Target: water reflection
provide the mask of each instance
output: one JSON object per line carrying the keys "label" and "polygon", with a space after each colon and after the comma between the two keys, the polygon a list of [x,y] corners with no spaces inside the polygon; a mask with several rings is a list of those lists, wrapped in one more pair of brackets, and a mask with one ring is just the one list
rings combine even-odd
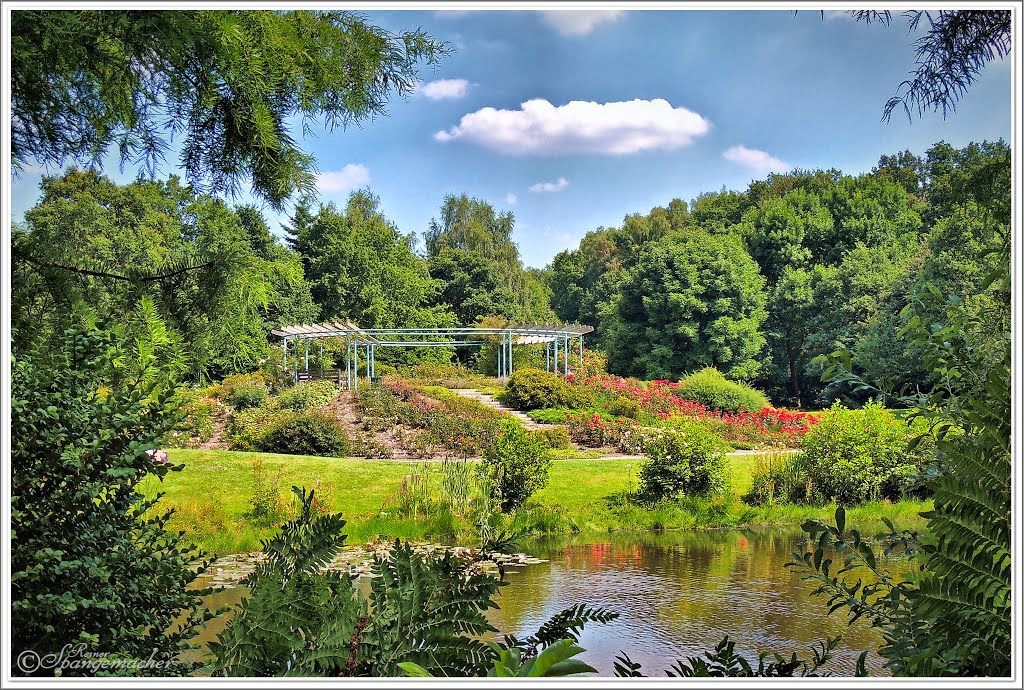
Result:
{"label": "water reflection", "polygon": [[[808,596],[813,586],[800,580],[799,574],[784,566],[793,551],[805,551],[800,530],[699,531],[695,532],[624,533],[541,540],[524,545],[523,550],[550,562],[509,569],[508,585],[499,590],[499,608],[488,611],[488,620],[501,632],[523,637],[532,633],[553,614],[576,603],[603,606],[620,614],[611,624],[587,626],[579,642],[588,651],[581,657],[604,675],[612,675],[615,656],[622,650],[642,665],[646,674],[658,677],[679,658],[702,655],[728,634],[753,664],[758,651],[769,650],[810,656],[809,646],[821,638],[840,635],[844,638],[828,668],[836,675],[852,675],[859,652],[869,650],[868,667],[873,675],[887,675],[876,652],[882,636],[862,621],[849,628],[842,613],[827,617],[823,599]],[[211,608],[238,604],[246,590],[236,588],[216,593],[206,600]],[[205,642],[215,640],[228,619],[221,615],[200,638]],[[368,595],[369,583],[363,578],[358,587]],[[904,561],[892,567],[906,567]]]}
{"label": "water reflection", "polygon": [[[580,639],[589,663],[608,675],[620,650],[642,664],[647,674],[658,675],[680,657],[701,655],[728,634],[753,662],[757,650],[795,651],[807,657],[809,646],[818,639],[842,634],[844,639],[830,667],[837,674],[852,675],[860,650],[876,650],[882,640],[880,634],[859,623],[850,629],[840,614],[828,617],[822,600],[808,597],[812,587],[801,581],[796,573],[783,567],[793,550],[802,550],[799,533],[761,530],[624,534],[539,541],[528,546],[527,551],[551,562],[525,568],[509,577],[510,584],[500,590],[500,610],[491,611],[491,623],[501,631],[522,635],[531,633],[552,614],[579,602],[604,606],[622,615],[610,624],[588,627]],[[878,655],[869,654],[869,667],[875,675],[883,673]]]}

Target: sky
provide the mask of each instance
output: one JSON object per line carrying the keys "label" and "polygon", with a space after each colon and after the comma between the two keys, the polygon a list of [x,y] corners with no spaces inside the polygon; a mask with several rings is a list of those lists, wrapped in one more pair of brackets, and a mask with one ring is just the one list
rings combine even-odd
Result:
{"label": "sky", "polygon": [[[753,180],[791,169],[838,169],[851,175],[869,171],[882,155],[908,149],[920,155],[940,139],[960,148],[972,141],[1011,139],[1011,60],[989,65],[951,115],[931,114],[909,122],[902,112],[883,122],[882,106],[914,68],[914,49],[904,21],[898,15],[891,26],[857,24],[843,12],[768,10],[671,10],[594,10],[364,11],[369,22],[393,31],[421,27],[454,50],[436,70],[420,71],[421,83],[412,97],[390,103],[387,115],[345,130],[316,130],[302,145],[318,159],[320,199],[343,205],[350,191],[366,186],[379,196],[384,214],[404,233],[423,233],[447,194],[467,194],[515,214],[515,238],[526,266],[543,267],[561,250],[575,247],[587,231],[621,225],[624,216],[724,188],[742,190]],[[40,176],[60,172],[31,166],[12,183],[12,214],[16,221],[38,201]],[[120,171],[115,154],[103,170],[114,180],[130,181],[135,171]],[[264,208],[265,215],[277,234],[289,215]],[[182,174],[171,159],[158,175]],[[246,193],[234,203],[252,202]]]}

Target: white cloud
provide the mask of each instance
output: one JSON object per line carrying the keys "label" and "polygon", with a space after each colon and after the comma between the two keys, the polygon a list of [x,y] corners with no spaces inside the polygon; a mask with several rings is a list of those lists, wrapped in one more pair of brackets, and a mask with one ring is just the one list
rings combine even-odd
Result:
{"label": "white cloud", "polygon": [[510,192],[505,196],[505,203],[509,205],[515,205],[518,200],[517,194]]}
{"label": "white cloud", "polygon": [[562,35],[582,36],[590,33],[598,24],[617,21],[626,14],[621,10],[543,10],[541,14],[545,22],[554,28]]}
{"label": "white cloud", "polygon": [[317,188],[322,192],[345,193],[361,187],[370,181],[370,174],[368,168],[361,164],[349,164],[340,170],[323,172],[317,175]]}
{"label": "white cloud", "polygon": [[530,186],[529,191],[534,192],[557,192],[563,190],[569,186],[568,180],[564,177],[559,177],[557,181],[551,182],[539,182]]}
{"label": "white cloud", "polygon": [[468,93],[469,83],[466,79],[444,79],[420,84],[415,91],[431,100],[454,99],[462,98]]}
{"label": "white cloud", "polygon": [[464,115],[458,125],[434,134],[434,139],[441,142],[463,139],[502,153],[512,155],[543,155],[588,154],[623,155],[652,150],[672,150],[687,146],[710,129],[710,122],[698,114],[681,107],[674,108],[664,99],[642,100],[602,103],[583,101],[573,101],[558,107],[543,99],[534,99],[521,104],[520,110],[500,110],[489,107]]}
{"label": "white cloud", "polygon": [[726,159],[761,173],[768,173],[772,172],[781,173],[786,172],[792,169],[791,165],[760,150],[752,149],[739,145],[730,148],[723,152],[723,157]]}

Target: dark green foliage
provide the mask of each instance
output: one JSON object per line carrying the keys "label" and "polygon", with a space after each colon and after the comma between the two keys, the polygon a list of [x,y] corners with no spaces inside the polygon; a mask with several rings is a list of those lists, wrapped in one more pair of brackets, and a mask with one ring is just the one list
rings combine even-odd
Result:
{"label": "dark green foliage", "polygon": [[278,401],[281,407],[298,411],[310,410],[322,407],[331,401],[339,392],[337,385],[330,381],[305,381],[283,391],[279,396]]}
{"label": "dark green foliage", "polygon": [[502,511],[508,513],[521,506],[538,490],[546,486],[551,462],[545,455],[545,445],[542,440],[527,433],[518,422],[509,420],[501,422],[496,439],[486,448],[483,466],[492,483],[495,499],[500,501]]}
{"label": "dark green foliage", "polygon": [[690,420],[684,418],[673,423],[672,427],[656,429],[645,436],[643,446],[647,458],[640,470],[640,493],[647,501],[672,500],[680,495],[701,496],[715,493],[723,489],[728,479],[728,467],[725,453],[730,450],[729,446],[704,423]]}
{"label": "dark green foliage", "polygon": [[[927,322],[920,315],[936,312],[938,305],[923,303],[907,307],[908,323],[902,334],[922,351],[925,367],[942,382],[926,395],[905,398],[916,405],[915,415],[929,421],[935,435],[936,455],[944,472],[928,484],[934,495],[934,509],[924,514],[929,521],[920,544],[913,538],[902,540],[915,548],[923,572],[912,582],[895,582],[876,567],[874,555],[855,532],[847,543],[842,509],[836,511],[836,527],[813,522],[804,528],[819,538],[817,550],[800,555],[796,562],[831,600],[833,609],[848,608],[853,619],[864,617],[883,632],[886,642],[880,651],[895,674],[910,676],[1009,676],[1011,672],[1011,413],[1009,273],[993,270],[988,280],[994,291],[992,305],[979,312],[952,296],[945,301],[945,319]],[[828,357],[825,376],[844,378],[855,386],[871,387],[850,371],[850,355],[840,352]],[[845,553],[844,567],[833,575],[823,552],[835,541]],[[865,567],[874,576],[868,581],[860,571],[854,584],[844,574]],[[1008,257],[1008,242],[1001,250]]]}
{"label": "dark green foliage", "polygon": [[586,399],[586,393],[581,389],[576,389],[557,374],[537,369],[527,368],[516,371],[509,377],[505,390],[500,395],[500,401],[517,410],[531,410],[543,408],[568,408],[573,409],[586,407],[593,402]]}
{"label": "dark green foliage", "polygon": [[[196,574],[190,565],[202,556],[181,542],[180,534],[165,530],[171,512],[159,511],[159,496],[145,500],[137,487],[145,478],[161,478],[183,466],[157,462],[146,452],[158,447],[179,422],[172,370],[152,359],[132,358],[132,352],[145,352],[145,343],[128,341],[118,334],[80,325],[35,349],[17,353],[12,362],[11,401],[11,630],[14,657],[29,649],[41,656],[60,652],[65,645],[83,645],[83,651],[127,663],[122,673],[163,676],[187,673],[193,666],[178,659],[196,631],[201,592],[185,590]],[[66,668],[66,675],[90,674],[89,668]],[[53,669],[39,668],[37,673],[53,673]]]}
{"label": "dark green foliage", "polygon": [[360,593],[351,575],[322,570],[345,544],[344,521],[340,515],[317,513],[313,493],[294,489],[303,504],[299,518],[283,526],[281,532],[263,545],[267,558],[245,581],[251,592],[211,649],[215,655],[214,675],[249,676],[395,676],[403,669],[419,669],[419,675],[483,676],[492,668],[498,653],[476,638],[494,630],[484,617],[502,583],[446,553],[438,558],[419,555],[408,544],[397,543],[388,553],[374,557],[369,595]]}
{"label": "dark green foliage", "polygon": [[761,327],[766,315],[764,283],[757,266],[737,240],[694,231],[652,243],[643,250],[632,268],[625,273],[605,328],[609,370],[648,379],[679,378],[687,372],[707,366],[717,367],[730,377],[745,380],[753,378],[760,370],[760,354],[765,342]]}
{"label": "dark green foliage", "polygon": [[213,673],[219,676],[277,676],[350,675],[360,659],[358,643],[353,646],[353,639],[366,624],[368,604],[356,596],[351,575],[319,570],[335,556],[347,537],[342,531],[346,523],[339,514],[320,514],[314,511],[314,493],[293,489],[301,500],[301,513],[295,520],[285,524],[279,533],[263,544],[263,550],[267,557],[244,581],[250,592],[210,650],[214,654]]}
{"label": "dark green foliage", "polygon": [[[443,327],[455,325],[455,319],[445,306],[432,305],[440,284],[429,276],[427,263],[413,252],[413,237],[402,233],[380,210],[378,197],[366,189],[352,192],[343,210],[331,203],[314,208],[311,199],[303,199],[294,212],[288,234],[288,244],[301,255],[304,271],[323,320],[350,319],[363,328]],[[445,348],[423,348],[422,350],[404,349],[385,354],[395,362],[414,363],[424,360],[448,361],[452,351]]]}
{"label": "dark green foliage", "polygon": [[350,443],[344,431],[336,419],[315,412],[305,412],[285,416],[273,425],[258,442],[256,449],[265,452],[330,457],[347,457],[350,452]]}
{"label": "dark green foliage", "polygon": [[497,263],[480,254],[459,249],[445,248],[429,260],[430,276],[441,283],[441,288],[435,299],[438,304],[446,305],[455,315],[459,325],[474,325],[482,317],[496,315],[512,318],[519,312],[514,295],[501,278],[501,273]]}
{"label": "dark green foliage", "polygon": [[[667,676],[685,678],[706,677],[808,677],[831,676],[829,672],[820,673],[820,669],[831,660],[841,638],[829,638],[812,647],[812,659],[800,659],[794,651],[789,659],[775,652],[763,652],[758,655],[758,664],[756,668],[735,650],[735,643],[726,636],[713,650],[705,653],[706,659],[695,657],[679,660],[665,672]],[[626,654],[619,654],[614,665],[616,677],[643,677],[640,664],[633,662]],[[856,673],[858,677],[867,675],[864,665],[865,651],[859,659]]]}
{"label": "dark green foliage", "polygon": [[300,149],[289,130],[294,122],[320,119],[328,129],[355,124],[384,113],[389,98],[411,94],[416,84],[418,63],[436,64],[448,49],[421,31],[392,34],[351,13],[332,11],[203,10],[75,11],[22,10],[12,14],[12,157],[18,165],[35,160],[60,166],[66,161],[100,162],[111,146],[116,146],[122,163],[141,161],[153,172],[176,138],[183,142],[179,160],[193,186],[217,193],[236,193],[243,180],[251,180],[254,192],[279,208],[296,190],[314,190],[315,158]]}
{"label": "dark green foliage", "polygon": [[469,325],[482,316],[494,316],[521,321],[546,321],[550,314],[550,296],[546,288],[535,275],[523,268],[518,248],[512,238],[515,219],[511,211],[497,213],[488,202],[464,195],[446,195],[438,218],[432,219],[424,237],[432,277],[440,279],[441,291],[436,303],[447,305],[457,314],[464,325]]}
{"label": "dark green foliage", "polygon": [[[716,368],[708,367],[687,376],[682,382],[676,393],[682,398],[700,403],[710,410],[717,410],[725,412],[737,412],[741,411],[758,412],[769,404],[767,397],[759,391],[745,384],[728,380]],[[613,414],[620,414],[612,410]]]}
{"label": "dark green foliage", "polygon": [[268,330],[282,324],[313,321],[317,315],[298,255],[277,244],[261,219],[250,209],[238,215],[220,201],[194,193],[173,177],[167,182],[138,181],[122,186],[94,172],[70,169],[59,178],[43,178],[41,202],[26,213],[26,228],[15,235],[12,270],[13,322],[28,327],[37,338],[66,328],[70,304],[84,303],[101,318],[121,320],[136,309],[142,298],[150,299],[170,331],[182,342],[190,376],[199,379],[255,369],[280,353],[269,349]]}
{"label": "dark green foliage", "polygon": [[849,410],[836,405],[822,415],[821,419],[802,437],[800,465],[811,483],[808,499],[820,502],[834,501],[840,504],[850,505],[869,500],[897,500],[912,493],[919,485],[934,451],[926,426],[918,425],[916,430],[888,410],[875,403],[868,403],[862,410]]}

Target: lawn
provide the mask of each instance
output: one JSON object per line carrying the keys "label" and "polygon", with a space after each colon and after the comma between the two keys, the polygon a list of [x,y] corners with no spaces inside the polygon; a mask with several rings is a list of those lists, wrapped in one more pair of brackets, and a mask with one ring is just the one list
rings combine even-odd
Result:
{"label": "lawn", "polygon": [[[291,485],[314,487],[318,481],[325,506],[346,515],[351,542],[363,542],[376,537],[472,541],[473,525],[445,510],[401,516],[390,506],[406,475],[426,469],[432,485],[438,481],[439,464],[329,458],[222,451],[172,450],[171,461],[186,465],[183,471],[169,474],[162,483],[152,478],[141,487],[146,494],[165,492],[159,507],[176,509],[170,526],[184,531],[198,546],[217,554],[259,550],[261,541],[275,531],[275,525],[257,525],[246,517],[253,494],[254,462],[261,459],[268,479],[278,478],[281,491],[288,499]],[[549,532],[577,532],[774,525],[796,526],[809,517],[832,517],[834,506],[813,507],[786,505],[751,507],[738,499],[748,488],[756,455],[730,457],[733,478],[729,493],[717,499],[684,498],[676,503],[651,509],[636,505],[627,494],[637,489],[638,460],[559,459],[553,462],[549,483],[518,516],[519,523]],[[916,514],[931,507],[929,502],[904,501],[895,504],[870,503],[848,510],[849,524],[879,527],[884,516],[903,527],[920,527],[924,521]]]}

